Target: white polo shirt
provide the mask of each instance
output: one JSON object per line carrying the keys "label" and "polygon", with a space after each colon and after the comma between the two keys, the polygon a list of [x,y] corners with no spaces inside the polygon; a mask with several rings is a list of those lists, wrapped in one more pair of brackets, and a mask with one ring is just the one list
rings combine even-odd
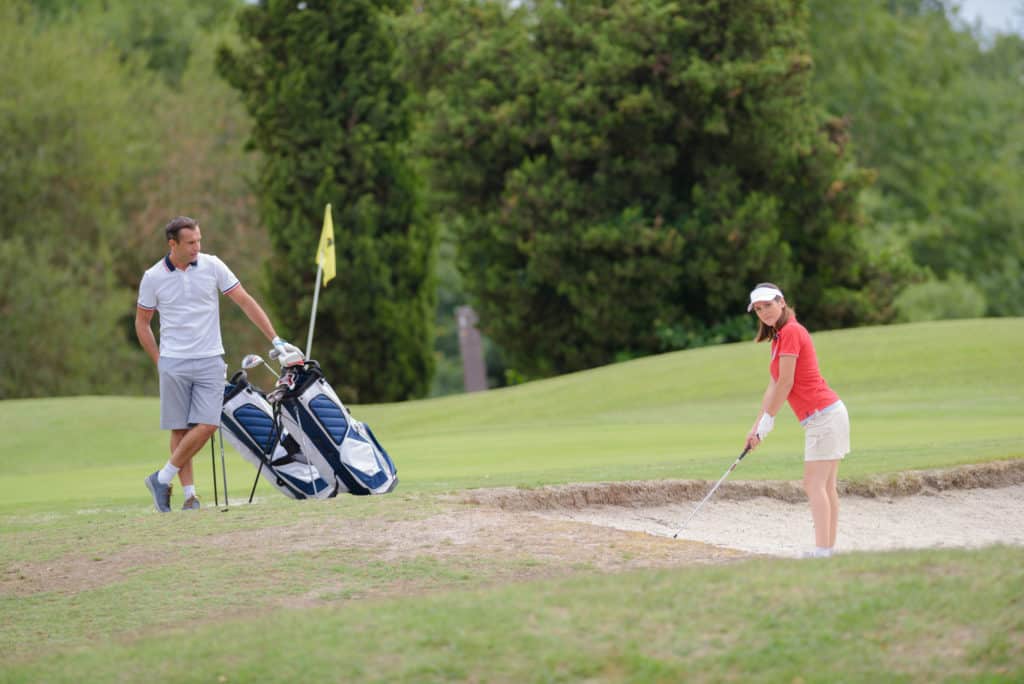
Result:
{"label": "white polo shirt", "polygon": [[192,359],[206,358],[224,354],[220,329],[219,308],[219,294],[226,294],[241,284],[229,268],[216,256],[202,253],[184,270],[176,268],[167,255],[145,272],[139,287],[138,308],[159,311],[160,329],[159,349],[161,357]]}

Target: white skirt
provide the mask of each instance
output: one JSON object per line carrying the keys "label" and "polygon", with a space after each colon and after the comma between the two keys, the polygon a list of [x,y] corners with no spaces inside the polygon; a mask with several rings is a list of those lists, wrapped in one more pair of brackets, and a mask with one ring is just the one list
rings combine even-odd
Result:
{"label": "white skirt", "polygon": [[850,425],[848,411],[841,400],[806,418],[802,424],[805,430],[805,461],[837,460],[842,459],[850,452]]}

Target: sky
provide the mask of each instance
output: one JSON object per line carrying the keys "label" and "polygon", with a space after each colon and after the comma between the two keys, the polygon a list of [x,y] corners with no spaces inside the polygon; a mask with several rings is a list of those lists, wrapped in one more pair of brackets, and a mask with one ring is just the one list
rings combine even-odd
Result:
{"label": "sky", "polygon": [[1011,32],[1024,33],[1024,0],[959,0],[960,10],[960,16],[971,23],[979,18],[987,31]]}

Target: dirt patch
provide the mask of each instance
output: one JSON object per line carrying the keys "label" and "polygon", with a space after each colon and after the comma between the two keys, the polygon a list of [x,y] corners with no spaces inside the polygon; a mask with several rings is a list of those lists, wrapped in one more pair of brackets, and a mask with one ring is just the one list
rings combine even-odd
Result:
{"label": "dirt patch", "polygon": [[[561,509],[582,509],[598,506],[612,506],[642,508],[676,503],[680,501],[698,501],[706,495],[711,483],[701,480],[660,480],[569,484],[527,489],[513,487],[472,490],[458,498],[464,503],[498,508],[503,510],[538,511]],[[840,496],[849,495],[870,498],[891,498],[967,489],[1003,487],[1024,484],[1024,458],[928,471],[912,471],[855,481],[839,481]],[[738,501],[765,498],[791,503],[804,503],[806,498],[800,483],[791,481],[737,481],[725,481],[715,495],[716,499]]]}
{"label": "dirt patch", "polygon": [[460,508],[416,520],[386,521],[366,519],[311,526],[307,524],[248,532],[219,535],[204,541],[215,548],[254,548],[264,555],[342,549],[377,561],[392,562],[428,557],[457,564],[472,563],[482,559],[498,568],[511,565],[519,572],[530,573],[530,567],[546,573],[553,566],[584,566],[605,572],[635,567],[654,567],[683,563],[720,562],[744,555],[734,551],[712,548],[698,543],[676,544],[627,530],[616,530],[569,520],[546,519],[528,513],[485,508]]}
{"label": "dirt patch", "polygon": [[[529,513],[488,508],[467,508],[453,503],[448,510],[416,520],[342,519],[327,513],[322,521],[229,532],[190,539],[190,546],[208,560],[218,558],[250,564],[254,568],[273,568],[279,560],[298,554],[342,552],[347,562],[395,564],[414,559],[436,560],[439,567],[472,573],[476,584],[550,577],[584,570],[611,572],[630,569],[727,562],[745,557],[745,553],[694,542],[681,543],[632,531],[568,520],[546,519]],[[47,592],[68,595],[118,583],[130,573],[181,560],[171,549],[163,553],[147,548],[139,548],[100,559],[77,553],[39,563],[13,563],[0,576],[0,595],[25,596]],[[443,571],[440,578],[406,579],[385,582],[366,592],[375,595],[419,591],[444,582]],[[304,601],[313,604],[345,588],[324,577],[309,578],[311,591]]]}
{"label": "dirt patch", "polygon": [[67,594],[98,588],[119,582],[135,571],[169,562],[174,557],[171,551],[155,551],[151,549],[130,549],[120,553],[101,555],[88,555],[72,554],[45,562],[19,562],[8,564],[0,578],[0,595],[22,596],[48,592]]}
{"label": "dirt patch", "polygon": [[[678,539],[670,538],[708,490],[709,482],[679,480],[561,485],[532,489],[479,489],[448,498],[439,511],[416,519],[343,518],[326,509],[322,518],[254,530],[231,531],[190,540],[204,558],[222,557],[268,569],[291,554],[341,551],[359,562],[397,564],[410,559],[433,559],[446,568],[466,568],[480,584],[563,575],[582,570],[613,572],[631,569],[731,562],[753,554],[798,555],[812,540],[810,514],[798,482],[727,482]],[[1024,459],[924,472],[913,472],[842,485],[839,547],[845,551],[1024,543]],[[181,560],[172,543],[165,546],[132,548],[113,554],[91,554],[86,548],[49,561],[9,563],[0,574],[0,595],[25,596],[48,592],[66,595],[119,583],[132,573]],[[439,579],[400,579],[376,587],[375,593],[413,592],[445,580],[442,572]],[[345,589],[319,577],[307,599],[313,603],[329,600],[330,591]],[[198,514],[218,515],[213,508]]]}

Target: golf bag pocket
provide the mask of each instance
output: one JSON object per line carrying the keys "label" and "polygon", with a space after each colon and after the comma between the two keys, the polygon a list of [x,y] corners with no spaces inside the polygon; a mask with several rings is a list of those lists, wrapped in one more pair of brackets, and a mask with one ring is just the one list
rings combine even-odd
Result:
{"label": "golf bag pocket", "polygon": [[280,391],[272,395],[280,404],[280,415],[283,428],[298,441],[301,452],[322,472],[334,472],[340,489],[356,495],[383,494],[392,491],[398,483],[396,469],[390,457],[376,439],[369,427],[354,418],[338,397],[323,375],[315,361],[308,361],[303,368],[290,368],[285,371],[291,377],[283,377],[278,386]]}
{"label": "golf bag pocket", "polygon": [[225,386],[221,418],[221,430],[228,442],[242,455],[243,459],[258,469],[261,477],[284,495],[292,499],[327,498],[337,494],[337,486],[333,477],[323,477],[320,470],[303,456],[299,443],[286,432],[277,428],[272,407],[261,393],[249,384],[243,371],[239,371]]}

